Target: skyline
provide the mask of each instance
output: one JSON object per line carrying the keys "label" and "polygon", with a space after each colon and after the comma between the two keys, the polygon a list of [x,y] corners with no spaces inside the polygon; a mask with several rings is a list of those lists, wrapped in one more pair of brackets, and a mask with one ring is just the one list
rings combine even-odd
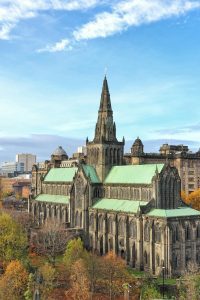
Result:
{"label": "skyline", "polygon": [[[115,0],[105,1],[58,1],[38,1],[2,0],[0,6],[0,97],[1,101],[0,120],[0,161],[9,160],[14,152],[34,152],[42,159],[60,144],[70,153],[74,142],[75,148],[88,137],[93,138],[103,79],[106,67],[114,117],[117,127],[117,137],[132,142],[138,136],[147,143],[147,148],[155,150],[155,140],[185,142],[193,149],[198,149],[200,145],[200,125],[198,108],[200,89],[200,72],[199,68],[200,56],[200,1],[159,1],[133,0],[119,1]],[[50,149],[44,144],[48,142],[54,148]]]}

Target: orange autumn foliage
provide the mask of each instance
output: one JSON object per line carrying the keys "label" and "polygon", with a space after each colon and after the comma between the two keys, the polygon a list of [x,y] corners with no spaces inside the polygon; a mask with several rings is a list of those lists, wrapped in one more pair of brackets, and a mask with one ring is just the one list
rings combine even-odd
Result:
{"label": "orange autumn foliage", "polygon": [[200,189],[198,189],[196,190],[188,195],[188,197],[184,191],[181,192],[181,197],[184,202],[188,205],[192,207],[193,209],[200,210]]}
{"label": "orange autumn foliage", "polygon": [[19,300],[23,299],[24,292],[25,292],[28,280],[28,274],[26,270],[20,261],[16,260],[14,260],[9,263],[4,274],[2,276],[0,280],[0,299],[6,299]]}

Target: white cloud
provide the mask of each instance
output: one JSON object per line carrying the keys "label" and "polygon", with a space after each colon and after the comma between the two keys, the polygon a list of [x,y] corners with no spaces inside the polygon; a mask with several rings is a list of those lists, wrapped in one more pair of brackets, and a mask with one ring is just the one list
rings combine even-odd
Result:
{"label": "white cloud", "polygon": [[62,39],[61,41],[56,43],[56,44],[51,46],[49,45],[48,45],[44,48],[37,50],[38,53],[47,52],[58,52],[68,50],[72,50],[72,47],[70,43],[70,40],[66,39]]}
{"label": "white cloud", "polygon": [[10,36],[9,37],[10,32],[14,26],[15,25],[11,24],[7,23],[8,24],[4,24],[0,29],[0,39],[4,40],[8,40]]}
{"label": "white cloud", "polygon": [[131,26],[138,26],[142,24],[149,23],[172,17],[179,16],[188,12],[194,9],[200,8],[200,1],[180,0],[164,0],[125,0],[117,3],[112,9],[110,13],[106,12],[100,13],[95,16],[94,20],[89,22],[85,24],[73,32],[74,37],[77,41],[109,36],[126,29]]}
{"label": "white cloud", "polygon": [[[65,11],[78,10],[83,10],[102,5],[103,12],[95,14],[93,19],[73,31],[71,38],[65,38],[58,42],[54,45],[45,47],[44,49],[40,49],[38,52],[50,51],[51,52],[60,51],[70,49],[69,39],[73,45],[73,43],[85,40],[107,37],[123,31],[132,26],[137,26],[165,19],[182,15],[192,10],[200,8],[200,0],[33,0],[0,0],[0,39],[9,39],[11,30],[22,20],[32,18],[38,16],[42,11],[59,10]],[[107,4],[107,11],[104,5],[101,4]]]}
{"label": "white cloud", "polygon": [[102,2],[98,0],[33,0],[0,0],[0,39],[7,39],[11,38],[9,35],[11,29],[17,25],[19,21],[35,17],[42,11],[55,10],[65,10],[67,11],[88,9],[95,6],[100,4]]}

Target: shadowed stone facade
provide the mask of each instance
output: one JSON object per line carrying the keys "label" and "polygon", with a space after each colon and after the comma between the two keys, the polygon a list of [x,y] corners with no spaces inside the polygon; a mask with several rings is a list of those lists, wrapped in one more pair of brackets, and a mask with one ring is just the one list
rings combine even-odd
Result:
{"label": "shadowed stone facade", "polygon": [[[180,199],[181,181],[177,168],[169,162],[165,164],[161,163],[137,165],[125,165],[123,161],[124,141],[119,142],[116,137],[116,126],[113,120],[113,114],[107,81],[105,77],[103,86],[94,138],[91,142],[86,139],[87,157],[85,162],[69,166],[68,157],[65,151],[60,146],[53,154],[50,161],[46,161],[43,165],[33,167],[33,178],[32,182],[33,194],[30,200],[29,210],[33,213],[36,222],[40,225],[48,219],[55,219],[66,226],[66,230],[80,234],[87,248],[97,251],[101,255],[111,250],[125,259],[130,266],[139,270],[145,270],[156,275],[161,274],[163,263],[165,267],[166,276],[178,275],[185,272],[189,260],[200,265],[200,212],[185,206]],[[139,140],[133,147],[133,152],[143,152],[143,148]]]}

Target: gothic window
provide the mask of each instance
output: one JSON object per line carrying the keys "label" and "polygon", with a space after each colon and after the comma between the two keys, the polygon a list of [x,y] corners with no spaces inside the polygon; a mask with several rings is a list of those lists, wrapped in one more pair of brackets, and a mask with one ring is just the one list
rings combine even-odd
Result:
{"label": "gothic window", "polygon": [[176,240],[177,241],[179,241],[179,228],[180,227],[176,226],[175,234]]}
{"label": "gothic window", "polygon": [[103,217],[104,216],[100,215],[98,221],[98,228],[99,232],[103,232]]}
{"label": "gothic window", "polygon": [[148,263],[148,258],[146,250],[144,253],[144,264],[147,265]]}
{"label": "gothic window", "polygon": [[113,163],[116,164],[116,149],[114,147],[113,156]]}
{"label": "gothic window", "polygon": [[172,264],[174,269],[177,269],[178,267],[178,259],[177,255],[174,254],[172,257]]}
{"label": "gothic window", "polygon": [[150,223],[146,222],[144,228],[144,239],[145,241],[149,241],[150,239],[150,229],[149,224]]}
{"label": "gothic window", "polygon": [[110,152],[110,162],[112,165],[113,161],[113,149],[111,147]]}
{"label": "gothic window", "polygon": [[80,221],[79,226],[82,227],[82,211],[80,214]]}
{"label": "gothic window", "polygon": [[119,220],[118,228],[118,232],[120,236],[123,236],[125,232],[125,227],[124,220],[122,219]]}
{"label": "gothic window", "polygon": [[186,240],[190,240],[191,238],[191,233],[189,225],[186,225],[185,232],[185,238]]}
{"label": "gothic window", "polygon": [[155,227],[155,241],[156,243],[160,243],[161,241],[161,229],[159,228],[159,224],[156,224]]}
{"label": "gothic window", "polygon": [[117,164],[120,164],[120,149],[118,149],[117,152]]}
{"label": "gothic window", "polygon": [[109,217],[108,220],[108,233],[113,234],[113,221],[111,217]]}
{"label": "gothic window", "polygon": [[196,237],[199,238],[200,238],[200,224],[197,225],[196,233]]}
{"label": "gothic window", "polygon": [[94,230],[94,217],[93,213],[90,217],[90,226],[91,230]]}
{"label": "gothic window", "polygon": [[136,238],[137,234],[137,228],[136,223],[132,220],[130,223],[129,231],[130,233],[130,237],[135,238]]}
{"label": "gothic window", "polygon": [[75,226],[78,227],[79,227],[79,214],[77,210],[75,217]]}
{"label": "gothic window", "polygon": [[159,268],[160,265],[160,258],[158,254],[156,256],[156,263]]}
{"label": "gothic window", "polygon": [[57,208],[58,207],[54,206],[54,217],[58,216],[57,215]]}

